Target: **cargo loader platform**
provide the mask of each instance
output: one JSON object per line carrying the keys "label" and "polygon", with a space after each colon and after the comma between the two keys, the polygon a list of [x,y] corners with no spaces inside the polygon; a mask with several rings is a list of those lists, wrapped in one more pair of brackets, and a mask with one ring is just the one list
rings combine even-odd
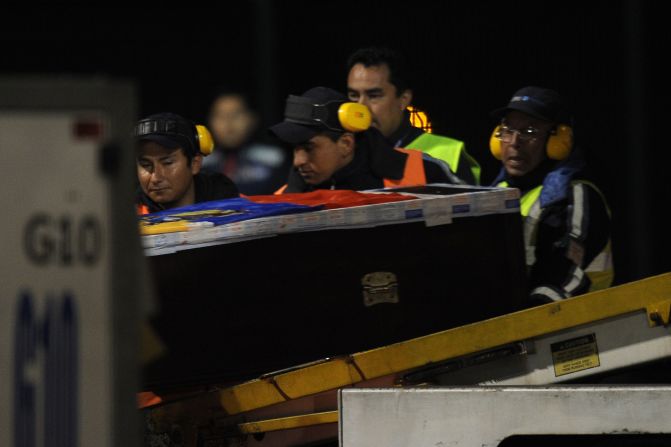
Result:
{"label": "cargo loader platform", "polygon": [[451,385],[546,385],[558,383],[591,383],[597,378],[644,366],[652,369],[665,368],[660,377],[671,377],[667,359],[671,358],[671,331],[668,325],[671,307],[671,274],[664,274],[559,302],[536,307],[354,354],[327,359],[264,375],[256,379],[228,387],[216,387],[190,398],[171,401],[167,395],[164,403],[143,410],[160,424],[169,422],[184,427],[185,439],[218,442],[222,445],[315,445],[319,442],[335,442],[338,433],[337,390],[347,388],[430,388]]}

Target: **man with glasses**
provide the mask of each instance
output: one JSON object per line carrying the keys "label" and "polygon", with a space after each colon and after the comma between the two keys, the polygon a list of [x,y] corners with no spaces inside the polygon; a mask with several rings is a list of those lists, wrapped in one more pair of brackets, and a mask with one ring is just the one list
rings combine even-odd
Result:
{"label": "man with glasses", "polygon": [[527,266],[529,271],[531,298],[534,304],[552,302],[611,286],[613,278],[610,237],[610,213],[602,193],[584,178],[585,163],[573,140],[572,118],[566,104],[556,91],[529,85],[517,91],[506,106],[492,113],[501,120],[491,136],[490,148],[493,155],[502,162],[502,169],[493,184],[500,186],[515,187],[521,190],[521,212],[523,216]]}

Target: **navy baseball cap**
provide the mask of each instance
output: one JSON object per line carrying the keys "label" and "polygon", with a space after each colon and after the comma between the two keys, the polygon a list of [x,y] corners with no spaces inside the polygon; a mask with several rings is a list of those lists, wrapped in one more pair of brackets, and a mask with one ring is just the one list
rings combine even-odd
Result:
{"label": "navy baseball cap", "polygon": [[508,110],[515,110],[546,121],[557,123],[568,123],[570,116],[567,105],[558,93],[554,90],[533,86],[528,86],[517,90],[510,100],[507,106],[494,110],[491,114],[497,118],[502,118]]}
{"label": "navy baseball cap", "polygon": [[134,135],[139,142],[146,141],[152,141],[166,148],[171,149],[182,148],[188,153],[194,154],[198,152],[195,143],[195,127],[193,123],[180,115],[165,112],[151,115],[139,121],[135,127]]}
{"label": "navy baseball cap", "polygon": [[311,115],[311,110],[316,106],[331,104],[339,105],[349,100],[346,96],[332,89],[325,87],[315,87],[308,90],[299,96],[291,96],[287,99],[284,121],[270,127],[269,131],[282,141],[292,145],[296,145],[307,141],[316,135],[322,133],[345,132],[338,120],[337,114],[329,113],[329,107],[320,107],[318,112],[323,113],[323,121],[318,121],[316,116]]}

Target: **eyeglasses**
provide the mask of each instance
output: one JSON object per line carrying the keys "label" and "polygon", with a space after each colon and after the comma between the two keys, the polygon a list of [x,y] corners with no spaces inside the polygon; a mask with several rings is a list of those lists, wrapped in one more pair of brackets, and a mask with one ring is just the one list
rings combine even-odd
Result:
{"label": "eyeglasses", "polygon": [[541,130],[534,128],[530,126],[526,128],[522,129],[515,129],[503,124],[499,126],[498,131],[495,136],[499,140],[507,143],[511,142],[515,133],[518,133],[518,141],[525,143],[529,143],[534,141],[539,138],[541,134]]}

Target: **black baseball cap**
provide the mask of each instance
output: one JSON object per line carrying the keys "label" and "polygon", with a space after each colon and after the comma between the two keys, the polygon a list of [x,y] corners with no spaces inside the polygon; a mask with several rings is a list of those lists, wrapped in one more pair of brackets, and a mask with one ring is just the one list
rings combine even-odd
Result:
{"label": "black baseball cap", "polygon": [[183,148],[187,153],[194,154],[198,152],[195,145],[195,127],[193,123],[187,119],[177,114],[173,113],[164,112],[151,115],[139,121],[135,127],[134,134],[138,142],[147,141],[152,141],[166,148],[170,149]]}
{"label": "black baseball cap", "polygon": [[557,123],[568,123],[569,117],[569,113],[567,105],[561,97],[556,91],[545,88],[533,86],[528,86],[520,89],[514,93],[507,106],[494,110],[491,114],[497,118],[502,118],[508,110],[516,110],[534,117],[547,121]]}
{"label": "black baseball cap", "polygon": [[[332,113],[333,109],[327,105],[339,105],[349,100],[346,96],[330,88],[321,86],[309,89],[299,96],[289,96],[286,104],[284,121],[270,127],[269,131],[282,141],[292,145],[296,145],[307,141],[316,135],[322,133],[330,133],[345,132],[338,120],[337,113]],[[309,109],[318,110],[322,121],[317,120],[317,112],[311,115]],[[314,106],[327,106],[318,108]]]}

